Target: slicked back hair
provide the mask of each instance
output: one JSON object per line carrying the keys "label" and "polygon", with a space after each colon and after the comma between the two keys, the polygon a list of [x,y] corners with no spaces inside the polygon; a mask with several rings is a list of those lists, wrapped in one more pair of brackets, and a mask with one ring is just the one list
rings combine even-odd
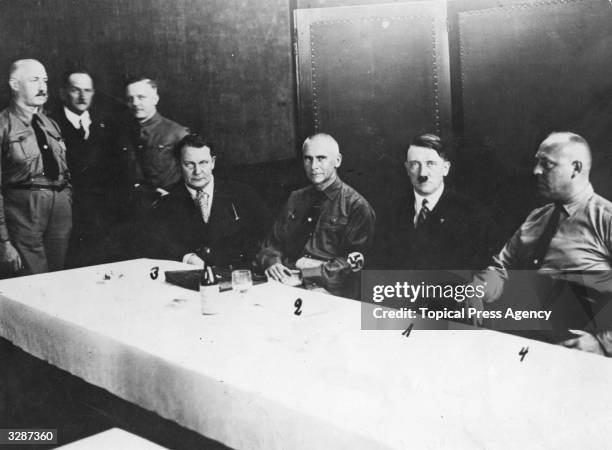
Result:
{"label": "slicked back hair", "polygon": [[183,148],[188,147],[200,148],[205,147],[209,147],[211,156],[216,156],[216,150],[214,145],[209,138],[200,135],[196,133],[190,133],[184,137],[178,142],[174,148],[174,156],[176,160],[180,162],[182,157],[182,152]]}
{"label": "slicked back hair", "polygon": [[440,137],[434,134],[426,133],[413,138],[410,145],[420,147],[429,148],[436,151],[444,160],[449,161],[450,159],[450,151],[443,143]]}

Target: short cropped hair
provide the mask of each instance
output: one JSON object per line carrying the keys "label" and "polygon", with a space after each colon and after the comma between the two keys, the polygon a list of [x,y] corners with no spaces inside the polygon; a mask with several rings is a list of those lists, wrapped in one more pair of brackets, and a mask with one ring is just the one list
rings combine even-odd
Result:
{"label": "short cropped hair", "polygon": [[316,133],[307,137],[303,143],[302,148],[303,152],[311,143],[319,141],[323,142],[329,145],[334,148],[339,153],[339,145],[337,141],[330,135],[326,133]]}
{"label": "short cropped hair", "polygon": [[426,133],[413,138],[410,145],[415,146],[427,148],[434,150],[438,153],[440,157],[448,161],[450,160],[450,150],[443,143],[440,137],[434,134]]}
{"label": "short cropped hair", "polygon": [[124,89],[125,89],[130,85],[140,82],[147,82],[153,89],[157,91],[158,89],[158,82],[155,80],[151,78],[143,76],[136,76],[128,78],[124,84]]}
{"label": "short cropped hair", "polygon": [[95,82],[94,81],[93,77],[89,71],[85,68],[83,67],[74,67],[67,70],[62,74],[61,79],[62,87],[67,88],[69,83],[69,79],[71,75],[76,74],[84,74],[89,76],[92,81],[93,84]]}
{"label": "short cropped hair", "polygon": [[542,142],[539,146],[550,147],[563,147],[571,145],[578,145],[584,150],[585,162],[589,168],[592,166],[593,152],[586,139],[576,133],[565,131],[562,132],[556,131],[549,134]]}
{"label": "short cropped hair", "polygon": [[215,147],[209,138],[200,135],[196,133],[190,133],[184,137],[175,145],[174,150],[174,156],[176,160],[180,162],[182,157],[182,149],[186,147],[192,147],[196,148],[209,147],[211,156],[216,156],[216,151]]}

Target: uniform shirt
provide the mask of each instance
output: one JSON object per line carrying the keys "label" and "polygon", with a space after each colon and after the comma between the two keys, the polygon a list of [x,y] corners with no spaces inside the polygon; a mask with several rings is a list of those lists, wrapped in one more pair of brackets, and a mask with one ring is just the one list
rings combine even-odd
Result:
{"label": "uniform shirt", "polygon": [[[32,114],[14,103],[0,113],[0,146],[2,153],[0,160],[0,182],[3,187],[13,184],[63,184],[69,177],[66,161],[66,148],[61,133],[57,124],[41,112],[37,113],[42,123],[41,127],[45,134],[59,169],[59,177],[57,181],[50,180],[43,175],[44,170],[42,154],[39,148],[35,133],[31,124]],[[9,239],[5,217],[4,198],[0,192],[0,241],[5,241]]]}
{"label": "uniform shirt", "polygon": [[186,128],[162,116],[156,112],[154,116],[145,122],[132,124],[126,131],[120,141],[121,150],[126,156],[129,181],[133,183],[143,183],[155,188],[167,189],[180,180],[181,176],[178,164],[173,154],[174,146],[189,132]]}
{"label": "uniform shirt", "polygon": [[[558,228],[552,239],[539,271],[541,273],[548,273],[558,279],[571,280],[577,278],[600,299],[604,296],[611,298],[608,294],[612,294],[612,281],[608,280],[612,266],[612,203],[595,193],[590,184],[570,202],[563,205]],[[493,264],[476,277],[478,284],[486,284],[486,294],[485,301],[493,301],[500,297],[505,283],[509,277],[508,270],[528,269],[534,257],[535,248],[556,206],[552,203],[532,211],[525,221],[503,248],[500,253],[493,258]],[[596,334],[609,353],[612,349],[612,333],[605,331]],[[605,328],[612,329],[612,323],[608,323]],[[604,342],[605,335],[610,338]]]}
{"label": "uniform shirt", "polygon": [[342,278],[352,271],[346,257],[353,252],[365,253],[370,246],[374,232],[375,214],[368,202],[355,190],[337,178],[333,183],[322,192],[319,216],[313,228],[308,222],[309,215],[313,205],[321,194],[311,185],[302,189],[292,192],[285,206],[264,243],[258,257],[258,262],[265,268],[279,262],[292,266],[302,255],[325,261],[322,267],[321,274],[324,286],[331,288],[342,283]]}

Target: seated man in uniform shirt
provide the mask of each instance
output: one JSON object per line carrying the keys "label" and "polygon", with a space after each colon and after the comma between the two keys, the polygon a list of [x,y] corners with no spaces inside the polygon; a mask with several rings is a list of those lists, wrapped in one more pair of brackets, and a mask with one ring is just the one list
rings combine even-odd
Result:
{"label": "seated man in uniform shirt", "polygon": [[[468,305],[482,310],[482,302],[493,302],[501,296],[510,270],[523,269],[535,271],[540,278],[548,282],[543,309],[550,310],[551,341],[565,346],[599,354],[612,355],[612,316],[610,312],[612,295],[612,203],[595,193],[589,180],[592,158],[588,143],[579,135],[568,132],[554,132],[542,142],[537,151],[534,171],[539,192],[552,202],[531,212],[525,221],[506,244],[487,269],[476,276],[474,283],[486,287],[484,298],[470,300]],[[515,302],[523,300],[516,297]]]}
{"label": "seated man in uniform shirt", "polygon": [[287,203],[273,226],[258,255],[258,262],[269,278],[282,282],[287,282],[292,279],[291,267],[299,269],[305,279],[311,279],[320,283],[331,293],[356,297],[358,287],[355,270],[360,266],[351,261],[357,253],[364,255],[370,246],[374,231],[375,213],[367,201],[357,192],[338,177],[337,170],[342,160],[338,144],[330,135],[319,133],[307,138],[302,147],[304,168],[311,185],[291,193]]}
{"label": "seated man in uniform shirt", "polygon": [[269,224],[267,209],[260,197],[248,186],[240,183],[216,178],[213,173],[217,156],[213,143],[196,134],[188,134],[177,144],[174,154],[182,174],[182,181],[166,196],[162,197],[147,217],[140,254],[154,258],[178,260],[202,267],[205,248],[211,249],[209,257],[216,266],[238,268],[250,268]]}

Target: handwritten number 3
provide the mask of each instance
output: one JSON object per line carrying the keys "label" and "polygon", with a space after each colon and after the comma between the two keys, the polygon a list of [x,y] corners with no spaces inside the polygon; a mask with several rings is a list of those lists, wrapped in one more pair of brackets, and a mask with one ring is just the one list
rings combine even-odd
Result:
{"label": "handwritten number 3", "polygon": [[159,271],[159,267],[156,266],[151,269],[150,274],[151,279],[156,280],[158,277]]}

